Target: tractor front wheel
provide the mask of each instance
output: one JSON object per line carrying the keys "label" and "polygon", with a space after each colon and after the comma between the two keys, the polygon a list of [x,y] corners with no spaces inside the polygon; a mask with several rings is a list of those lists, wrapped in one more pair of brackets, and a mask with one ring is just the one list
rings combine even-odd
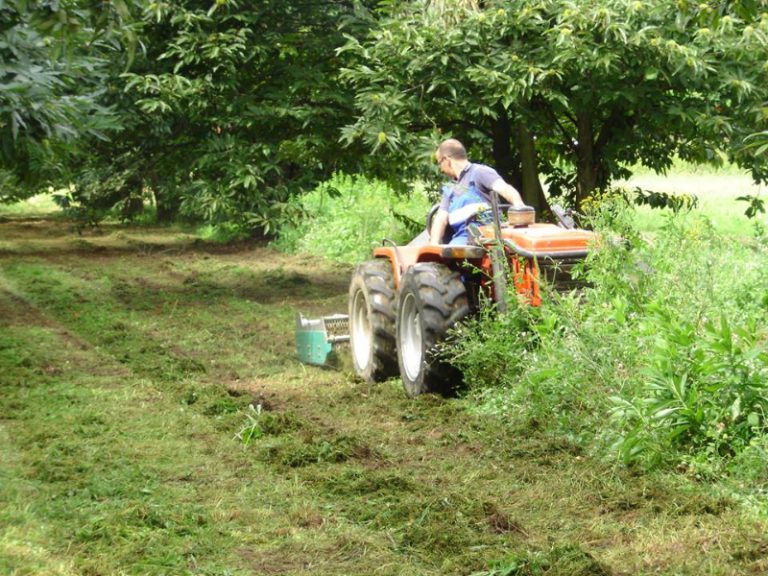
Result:
{"label": "tractor front wheel", "polygon": [[433,263],[420,263],[410,268],[403,277],[401,284],[396,327],[397,335],[397,350],[400,372],[406,393],[411,397],[428,392],[450,393],[461,381],[461,372],[439,357],[437,346],[445,337],[450,328],[470,313],[466,289],[458,273],[441,264]]}
{"label": "tractor front wheel", "polygon": [[349,290],[349,323],[352,357],[355,371],[360,377],[369,382],[380,382],[397,374],[397,364],[395,348],[395,300],[396,292],[391,264],[388,260],[372,260],[358,265],[354,271]]}

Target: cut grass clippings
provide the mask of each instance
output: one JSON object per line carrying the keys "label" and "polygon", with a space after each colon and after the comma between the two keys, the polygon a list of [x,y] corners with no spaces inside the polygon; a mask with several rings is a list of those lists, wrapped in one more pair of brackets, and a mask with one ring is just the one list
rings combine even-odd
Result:
{"label": "cut grass clippings", "polygon": [[[765,572],[768,543],[764,523],[745,514],[739,504],[707,487],[674,475],[641,475],[600,462],[569,442],[521,425],[475,414],[466,400],[427,396],[409,401],[396,380],[376,386],[360,383],[348,372],[302,366],[295,360],[293,334],[296,312],[318,315],[345,311],[349,268],[244,244],[221,251],[192,243],[180,248],[169,230],[169,253],[161,247],[71,251],[52,242],[31,253],[9,249],[0,259],[0,574],[321,574],[443,575],[448,574],[757,574]],[[3,238],[13,237],[15,222],[5,222]]]}

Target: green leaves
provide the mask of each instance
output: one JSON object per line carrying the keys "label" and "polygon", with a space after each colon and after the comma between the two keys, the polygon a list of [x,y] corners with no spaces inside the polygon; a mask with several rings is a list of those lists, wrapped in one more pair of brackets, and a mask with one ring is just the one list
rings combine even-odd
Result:
{"label": "green leaves", "polygon": [[738,201],[748,202],[748,206],[744,214],[749,218],[755,218],[759,214],[763,214],[766,212],[764,199],[756,195],[746,195],[737,197]]}
{"label": "green leaves", "polygon": [[[0,18],[4,23],[0,36],[0,169],[15,173],[17,183],[25,183],[27,196],[48,179],[62,176],[68,167],[62,163],[76,148],[76,140],[88,138],[104,138],[106,133],[117,129],[119,125],[111,109],[102,105],[103,90],[101,86],[106,62],[101,51],[105,40],[123,38],[127,35],[111,35],[108,24],[109,17],[95,10],[82,9],[77,3],[64,2],[43,6],[33,3],[11,1],[0,5]],[[115,6],[115,17],[125,13],[123,2]]]}
{"label": "green leaves", "polygon": [[[409,153],[420,139],[436,139],[454,133],[485,154],[491,148],[496,162],[512,166],[512,175],[520,176],[519,142],[513,131],[502,141],[506,123],[522,122],[536,137],[537,170],[555,180],[563,169],[576,173],[570,193],[580,201],[622,174],[627,164],[642,164],[655,169],[664,168],[676,154],[708,160],[702,149],[734,151],[754,123],[756,110],[768,99],[768,44],[761,38],[768,21],[757,11],[743,10],[739,2],[716,11],[705,4],[686,4],[683,10],[673,3],[659,1],[601,0],[597,2],[554,0],[547,2],[524,1],[511,10],[505,2],[490,1],[454,20],[425,16],[417,11],[419,3],[405,4],[384,13],[380,25],[365,41],[351,40],[343,49],[355,57],[342,76],[356,93],[357,120],[344,131],[344,143],[359,142],[377,153],[377,163],[390,162],[417,175],[419,155]],[[768,177],[768,165],[755,161],[757,147],[743,149],[743,164],[759,177]],[[401,144],[381,151],[376,135],[385,127],[402,133]],[[381,95],[385,106],[367,97],[371,94]],[[513,152],[503,158],[507,145]]]}
{"label": "green leaves", "polygon": [[[342,167],[359,167],[360,150],[344,150],[339,143],[340,127],[351,121],[352,95],[338,88],[339,69],[350,56],[335,51],[345,42],[338,25],[343,19],[348,37],[363,33],[368,24],[354,18],[353,6],[343,3],[317,3],[307,7],[273,0],[253,6],[231,1],[194,3],[174,1],[146,4],[140,25],[143,52],[138,55],[130,71],[112,68],[107,96],[118,111],[125,128],[110,146],[93,146],[79,171],[75,184],[89,187],[90,175],[133,168],[138,177],[125,184],[124,198],[150,188],[165,219],[179,215],[217,225],[228,220],[251,230],[274,233],[274,208]],[[101,198],[88,194],[88,200],[107,203],[120,200],[104,187]],[[397,142],[397,133],[382,125],[387,135],[385,149]]]}
{"label": "green leaves", "polygon": [[653,330],[656,335],[656,342],[648,357],[645,379],[636,397],[630,402],[632,409],[628,409],[626,399],[614,399],[613,417],[618,424],[630,429],[617,446],[626,462],[664,453],[670,458],[676,452],[712,450],[719,455],[735,454],[747,446],[754,437],[762,433],[760,415],[768,411],[768,356],[764,350],[758,326],[753,317],[738,323],[721,313],[718,321],[705,321],[697,325],[684,321],[666,305],[657,305],[648,308],[654,315]]}

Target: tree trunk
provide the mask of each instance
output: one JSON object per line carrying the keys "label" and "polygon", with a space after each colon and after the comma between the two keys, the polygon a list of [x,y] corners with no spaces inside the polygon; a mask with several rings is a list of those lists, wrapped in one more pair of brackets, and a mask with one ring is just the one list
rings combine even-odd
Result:
{"label": "tree trunk", "polygon": [[511,125],[506,110],[499,108],[497,119],[494,123],[492,128],[493,132],[493,147],[494,167],[505,180],[517,189],[521,191],[523,181],[522,172],[520,168],[520,160],[512,148],[512,138]]}
{"label": "tree trunk", "polygon": [[155,200],[156,212],[157,221],[161,223],[171,223],[177,218],[180,206],[181,200],[176,191],[175,183],[167,182],[162,191],[158,192],[157,178],[152,178],[150,182]]}
{"label": "tree trunk", "polygon": [[590,111],[585,111],[577,115],[577,128],[578,132],[577,141],[577,189],[576,202],[577,206],[581,206],[584,200],[591,195],[597,186],[598,178],[598,174],[597,165],[595,159],[594,140],[592,116]]}
{"label": "tree trunk", "polygon": [[548,202],[544,194],[539,176],[534,136],[523,122],[517,123],[517,142],[521,160],[522,170],[522,187],[520,191],[524,201],[531,206],[540,214],[548,213],[550,211]]}

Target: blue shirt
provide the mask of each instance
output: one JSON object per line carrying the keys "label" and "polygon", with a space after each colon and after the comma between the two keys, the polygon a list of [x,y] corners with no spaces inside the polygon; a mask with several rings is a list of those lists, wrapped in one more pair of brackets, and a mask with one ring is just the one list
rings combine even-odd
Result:
{"label": "blue shirt", "polygon": [[[469,163],[460,174],[454,185],[447,188],[469,189],[470,185],[474,183],[475,188],[480,194],[484,196],[489,203],[491,202],[491,192],[493,183],[502,178],[496,170],[489,166],[481,164]],[[442,210],[448,211],[451,196],[444,191],[439,208]]]}

